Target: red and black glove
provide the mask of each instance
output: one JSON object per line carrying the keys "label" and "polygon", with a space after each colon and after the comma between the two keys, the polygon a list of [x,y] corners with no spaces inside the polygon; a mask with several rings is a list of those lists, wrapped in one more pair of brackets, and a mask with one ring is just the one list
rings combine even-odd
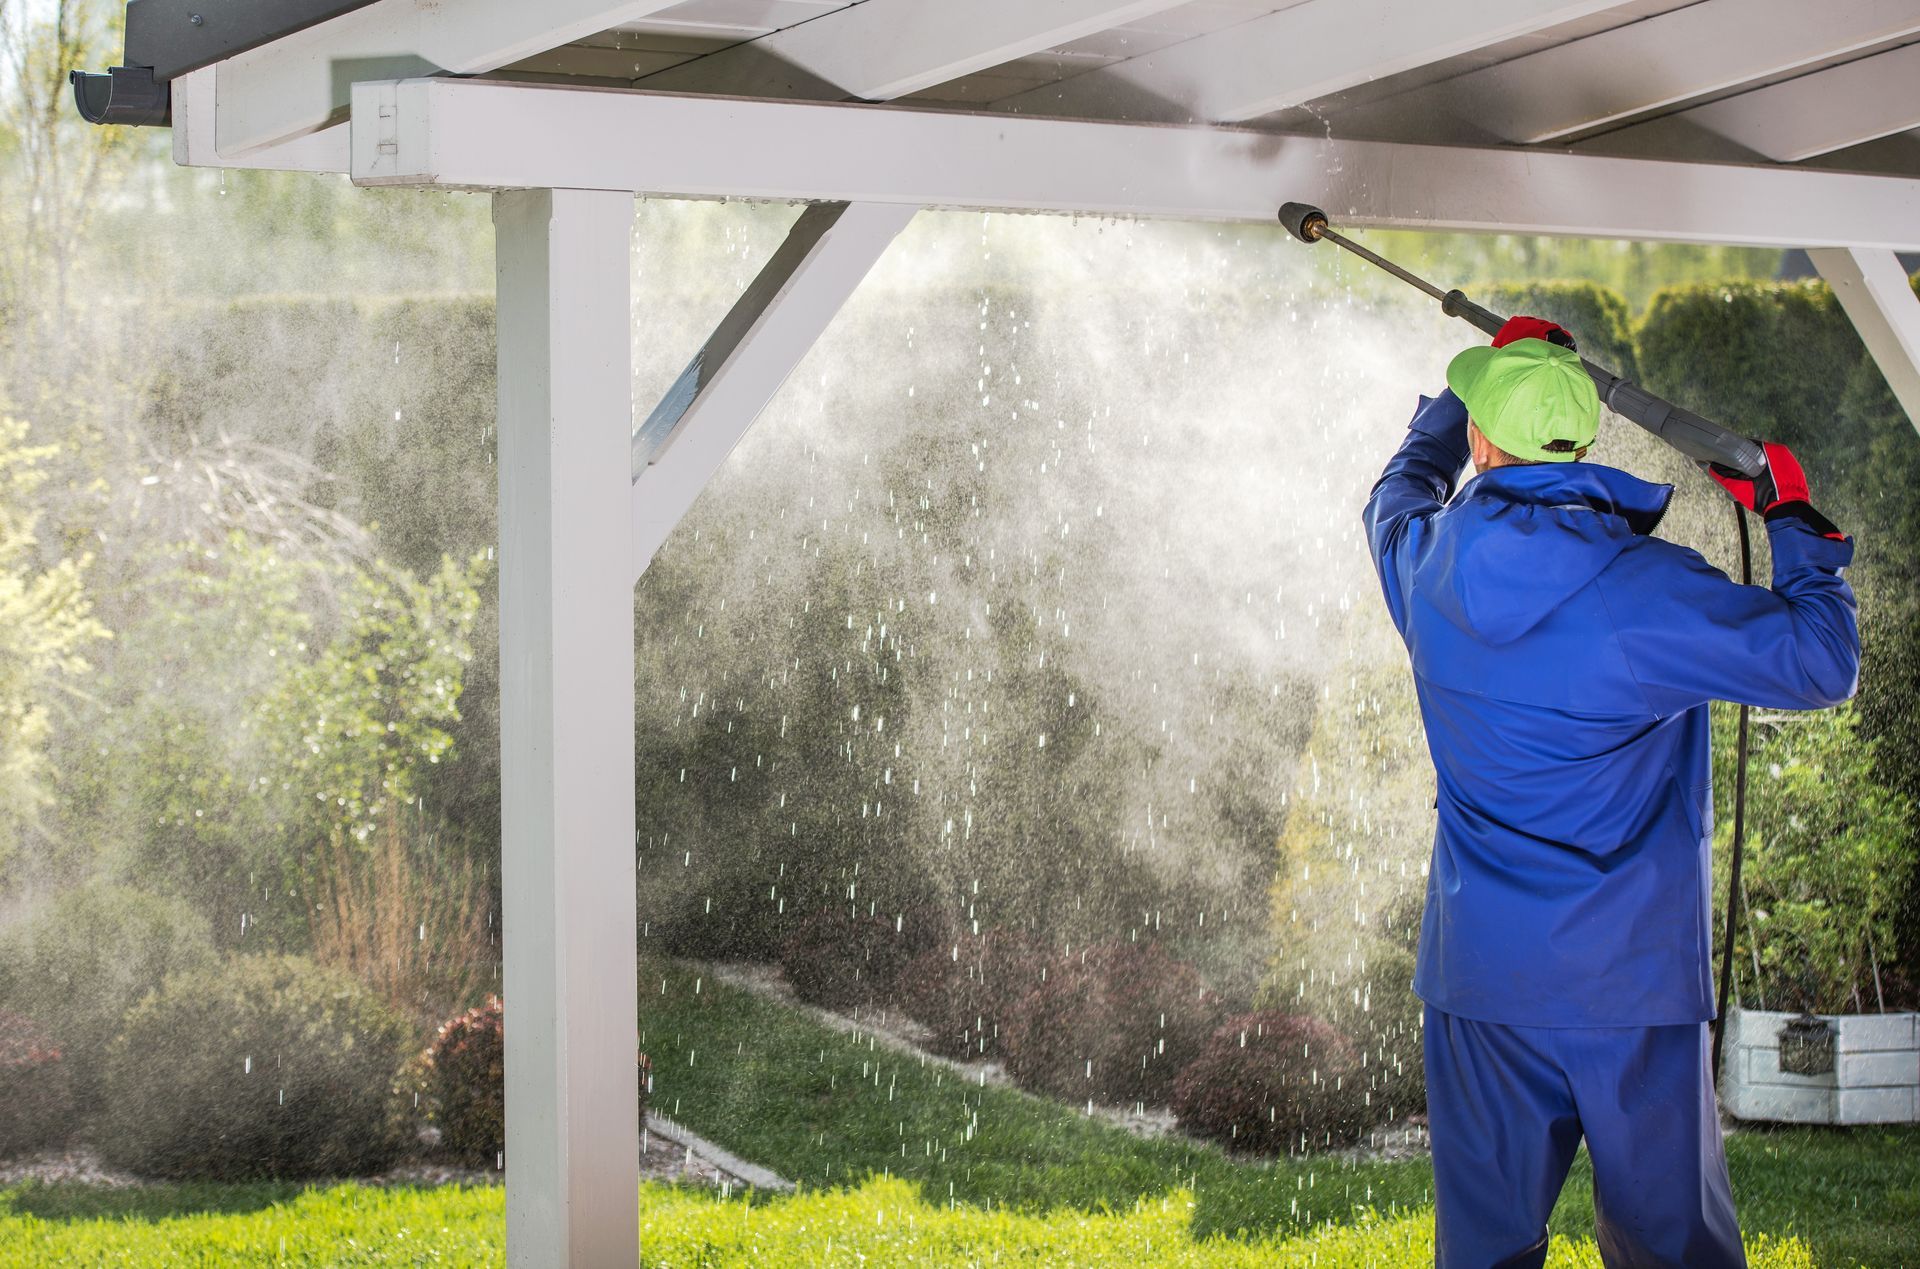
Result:
{"label": "red and black glove", "polygon": [[1791,517],[1801,520],[1829,539],[1844,540],[1846,535],[1810,505],[1807,480],[1799,461],[1785,445],[1773,442],[1761,442],[1766,464],[1758,476],[1750,477],[1718,464],[1708,464],[1707,471],[1741,505],[1762,515],[1768,521],[1781,517]]}
{"label": "red and black glove", "polygon": [[1577,350],[1573,337],[1566,329],[1557,324],[1542,318],[1527,316],[1514,316],[1506,321],[1492,339],[1492,347],[1499,348],[1521,339],[1531,338],[1542,339],[1570,350]]}

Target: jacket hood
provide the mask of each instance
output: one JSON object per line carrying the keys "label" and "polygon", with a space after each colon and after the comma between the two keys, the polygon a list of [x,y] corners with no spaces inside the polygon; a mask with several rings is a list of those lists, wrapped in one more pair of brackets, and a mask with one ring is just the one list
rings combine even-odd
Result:
{"label": "jacket hood", "polygon": [[1651,533],[1665,513],[1673,487],[1644,481],[1625,472],[1597,464],[1574,462],[1497,468],[1473,477],[1432,521],[1432,547],[1413,571],[1414,589],[1453,624],[1494,647],[1520,638],[1597,577],[1635,536]]}

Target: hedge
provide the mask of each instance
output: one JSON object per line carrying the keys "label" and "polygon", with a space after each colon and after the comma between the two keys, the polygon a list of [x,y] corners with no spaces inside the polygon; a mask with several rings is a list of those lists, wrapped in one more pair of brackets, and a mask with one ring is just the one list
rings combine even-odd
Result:
{"label": "hedge", "polygon": [[1628,378],[1636,378],[1638,369],[1632,317],[1624,298],[1616,292],[1587,281],[1543,281],[1525,284],[1497,284],[1479,289],[1470,297],[1493,311],[1508,316],[1523,314],[1546,318],[1567,328],[1574,336],[1582,355]]}

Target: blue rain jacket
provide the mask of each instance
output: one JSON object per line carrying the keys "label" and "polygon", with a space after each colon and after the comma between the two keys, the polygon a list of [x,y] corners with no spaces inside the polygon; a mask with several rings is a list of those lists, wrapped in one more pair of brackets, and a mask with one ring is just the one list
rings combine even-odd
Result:
{"label": "blue rain jacket", "polygon": [[1701,1022],[1713,1017],[1710,902],[1711,776],[1707,702],[1718,699],[1791,710],[1830,706],[1853,695],[1860,656],[1853,594],[1839,573],[1854,549],[1785,516],[1767,523],[1774,571],[1772,589],[1736,584],[1694,551],[1651,536],[1673,492],[1616,469],[1584,462],[1498,468],[1471,478],[1447,501],[1469,456],[1464,405],[1449,391],[1423,402],[1365,507],[1365,525],[1392,619],[1408,646],[1438,786],[1438,822],[1413,989],[1430,1006],[1467,1019],[1521,1026],[1650,1026]]}

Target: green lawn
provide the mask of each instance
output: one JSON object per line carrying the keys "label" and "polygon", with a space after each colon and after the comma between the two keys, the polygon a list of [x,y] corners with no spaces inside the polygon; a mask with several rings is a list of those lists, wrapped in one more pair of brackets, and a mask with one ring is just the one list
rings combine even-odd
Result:
{"label": "green lawn", "polygon": [[[802,1183],[796,1197],[732,1196],[649,1185],[641,1193],[642,1245],[649,1265],[797,1265],[878,1263],[1240,1264],[1399,1265],[1426,1258],[1431,1237],[1430,1170],[1423,1161],[1353,1164],[1317,1158],[1254,1166],[1178,1141],[1144,1141],[1073,1111],[1002,1088],[962,1082],[943,1069],[836,1032],[689,969],[642,967],[646,1047],[655,1060],[655,1106],[736,1151]],[[500,1261],[502,1200],[499,1190],[254,1186],[158,1186],[122,1192],[75,1186],[24,1186],[0,1192],[0,1263],[18,1265],[486,1264]],[[1920,1265],[1920,1130],[1740,1132],[1728,1141],[1736,1194],[1758,1266]],[[1584,1159],[1554,1217],[1557,1265],[1597,1265]]]}

